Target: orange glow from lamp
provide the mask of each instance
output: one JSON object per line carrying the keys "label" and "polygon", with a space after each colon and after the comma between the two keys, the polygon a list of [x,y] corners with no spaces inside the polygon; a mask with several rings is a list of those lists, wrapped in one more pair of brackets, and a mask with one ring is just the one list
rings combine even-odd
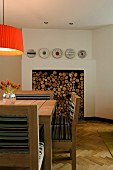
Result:
{"label": "orange glow from lamp", "polygon": [[3,24],[4,25],[0,24],[0,56],[13,56],[22,55],[24,51],[23,44],[22,31],[19,29],[11,26],[5,25],[4,24],[4,0],[3,1]]}

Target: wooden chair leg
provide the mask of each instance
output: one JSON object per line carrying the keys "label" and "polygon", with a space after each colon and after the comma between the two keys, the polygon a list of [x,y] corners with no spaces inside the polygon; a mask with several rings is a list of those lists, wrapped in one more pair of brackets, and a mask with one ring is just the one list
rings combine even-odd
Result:
{"label": "wooden chair leg", "polygon": [[72,161],[72,149],[70,149],[70,158]]}

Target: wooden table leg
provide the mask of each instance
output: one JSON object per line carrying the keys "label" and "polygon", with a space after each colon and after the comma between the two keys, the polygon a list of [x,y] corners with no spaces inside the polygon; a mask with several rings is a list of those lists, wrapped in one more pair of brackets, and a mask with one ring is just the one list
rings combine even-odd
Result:
{"label": "wooden table leg", "polygon": [[72,128],[72,170],[76,170],[76,123],[77,122],[73,121]]}
{"label": "wooden table leg", "polygon": [[52,120],[48,119],[47,123],[44,124],[44,150],[45,148],[44,153],[44,170],[52,170],[52,142],[51,127],[51,121]]}

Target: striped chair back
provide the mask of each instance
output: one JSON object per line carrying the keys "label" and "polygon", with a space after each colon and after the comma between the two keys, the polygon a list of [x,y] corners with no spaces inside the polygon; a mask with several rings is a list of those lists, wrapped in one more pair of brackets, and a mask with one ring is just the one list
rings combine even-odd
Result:
{"label": "striped chair back", "polygon": [[40,170],[41,168],[43,157],[42,157],[44,153],[44,146],[42,142],[39,142],[39,127],[38,110],[36,105],[0,105],[0,167],[8,167],[6,168],[13,167],[28,167],[33,170]]}

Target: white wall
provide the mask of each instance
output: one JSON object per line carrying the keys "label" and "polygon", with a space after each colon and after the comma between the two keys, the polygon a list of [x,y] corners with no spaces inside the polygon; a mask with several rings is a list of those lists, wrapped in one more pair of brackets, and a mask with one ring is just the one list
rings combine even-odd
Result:
{"label": "white wall", "polygon": [[12,56],[14,57],[10,56],[0,56],[0,81],[6,81],[8,79],[14,82],[15,83],[20,83],[21,85],[21,64],[22,56]]}
{"label": "white wall", "polygon": [[95,109],[96,107],[95,114],[98,117],[113,119],[113,25],[99,29],[93,31],[93,55],[94,59],[96,59],[96,81],[96,99],[95,97],[96,102]]}
{"label": "white wall", "polygon": [[[95,60],[92,59],[92,33],[91,31],[87,31],[61,30],[45,30],[27,29],[23,29],[23,33],[25,48],[25,52],[22,58],[22,89],[32,89],[32,69],[66,69],[72,69],[76,70],[80,69],[84,69],[85,73],[85,86],[84,84],[85,92],[85,116],[89,117],[90,116],[94,116],[95,114],[95,96],[96,68],[96,64]],[[40,48],[47,48],[51,51],[55,48],[61,48],[64,53],[67,48],[71,48],[75,49],[76,53],[76,57],[72,59],[67,59],[64,54],[63,57],[59,59],[54,59],[50,52],[50,57],[46,59],[43,59],[39,57],[38,52]],[[37,54],[36,57],[31,59],[27,57],[26,52],[28,49],[32,49],[36,50]],[[87,57],[84,59],[79,59],[77,56],[77,52],[82,49],[87,51]]]}

